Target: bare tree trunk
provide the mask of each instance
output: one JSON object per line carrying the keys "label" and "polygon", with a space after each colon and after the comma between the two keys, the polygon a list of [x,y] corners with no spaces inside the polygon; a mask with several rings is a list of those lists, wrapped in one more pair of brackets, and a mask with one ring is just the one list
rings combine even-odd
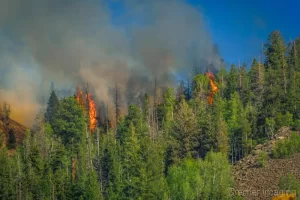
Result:
{"label": "bare tree trunk", "polygon": [[152,138],[153,136],[153,138],[158,135],[158,126],[157,111],[157,84],[156,79],[155,77],[154,93],[153,111],[153,122],[155,129],[155,135],[153,134]]}
{"label": "bare tree trunk", "polygon": [[108,107],[108,103],[107,101],[106,114],[106,130],[108,135],[109,129],[109,124],[108,120],[109,120],[108,114],[109,112]]}
{"label": "bare tree trunk", "polygon": [[18,194],[17,192],[18,196],[18,200],[22,200],[22,179],[21,170],[20,161],[20,157],[17,153],[17,157],[18,161],[17,159],[18,167]]}
{"label": "bare tree trunk", "polygon": [[91,153],[90,140],[89,133],[90,135],[90,133],[87,128],[87,124],[86,127],[86,139],[87,147],[88,153],[87,151],[88,155],[88,164],[87,162],[88,166],[89,171],[90,170],[92,165]]}
{"label": "bare tree trunk", "polygon": [[75,175],[76,171],[76,160],[73,156],[72,161],[72,182],[74,182],[76,177],[76,173]]}

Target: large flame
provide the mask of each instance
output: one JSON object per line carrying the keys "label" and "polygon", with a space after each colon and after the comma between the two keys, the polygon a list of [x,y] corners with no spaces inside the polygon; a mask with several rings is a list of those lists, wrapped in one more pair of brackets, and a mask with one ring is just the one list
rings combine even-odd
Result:
{"label": "large flame", "polygon": [[90,94],[87,94],[86,96],[89,107],[88,110],[89,108],[89,115],[90,127],[90,131],[92,132],[94,131],[96,127],[97,121],[96,116],[97,118],[96,107],[94,100],[92,99]]}
{"label": "large flame", "polygon": [[[85,98],[88,105],[88,108],[87,108],[89,116],[89,123],[90,123],[89,127],[91,132],[93,132],[95,129],[97,124],[97,120],[96,118],[97,116],[96,107],[95,103],[90,94],[86,94]],[[85,109],[85,105],[83,97],[83,93],[80,87],[78,87],[77,90],[76,98],[80,106],[83,110]]]}
{"label": "large flame", "polygon": [[218,88],[217,85],[214,80],[214,76],[211,72],[207,72],[206,74],[209,79],[210,84],[211,88],[211,92],[208,95],[208,103],[211,105],[213,102],[213,98],[214,94],[218,92]]}
{"label": "large flame", "polygon": [[81,108],[84,109],[84,106],[83,93],[80,87],[77,87],[77,91],[76,98]]}

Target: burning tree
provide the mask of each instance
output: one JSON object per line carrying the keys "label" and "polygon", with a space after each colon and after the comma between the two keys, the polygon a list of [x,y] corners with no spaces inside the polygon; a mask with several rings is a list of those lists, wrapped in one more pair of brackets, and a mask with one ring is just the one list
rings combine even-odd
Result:
{"label": "burning tree", "polygon": [[[88,114],[89,118],[89,128],[91,132],[94,132],[97,124],[97,114],[95,101],[93,100],[91,95],[88,91],[88,88],[86,92],[85,99],[83,99],[83,93],[80,87],[77,87],[77,93],[76,98],[81,108],[84,109],[87,104],[86,110],[87,109]],[[85,102],[85,101],[86,100],[86,105]]]}
{"label": "burning tree", "polygon": [[90,130],[92,133],[95,129],[97,124],[97,119],[96,119],[97,117],[96,106],[94,101],[91,96],[91,94],[86,94],[86,97],[88,105],[89,120],[90,124]]}
{"label": "burning tree", "polygon": [[210,84],[211,88],[211,91],[208,95],[208,103],[211,105],[213,102],[213,98],[214,94],[218,92],[218,88],[216,82],[214,80],[214,76],[211,72],[207,72],[206,74],[209,79]]}

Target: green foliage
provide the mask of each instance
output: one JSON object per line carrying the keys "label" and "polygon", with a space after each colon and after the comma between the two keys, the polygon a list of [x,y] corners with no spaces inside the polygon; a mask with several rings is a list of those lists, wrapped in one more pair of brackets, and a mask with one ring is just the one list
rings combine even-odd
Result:
{"label": "green foliage", "polygon": [[286,175],[288,176],[282,176],[280,179],[279,185],[279,189],[285,191],[287,193],[293,194],[296,193],[297,197],[299,197],[300,191],[300,182],[294,175],[290,174]]}
{"label": "green foliage", "polygon": [[163,129],[167,132],[165,133],[169,133],[171,126],[173,118],[174,112],[175,98],[173,89],[167,89],[167,90],[164,94],[163,114]]}
{"label": "green foliage", "polygon": [[209,85],[209,79],[203,74],[199,74],[195,76],[193,80],[193,97],[194,99],[201,98],[207,98],[205,97],[204,96],[204,95],[208,89]]}
{"label": "green foliage", "polygon": [[217,77],[218,87],[222,98],[226,97],[225,96],[225,91],[227,87],[227,82],[226,84],[227,76],[227,72],[225,67],[223,66],[217,74],[216,79]]}
{"label": "green foliage", "polygon": [[150,101],[149,96],[147,93],[144,95],[142,107],[143,113],[143,118],[145,122],[150,123],[149,119],[150,120],[149,112],[150,106]]}
{"label": "green foliage", "polygon": [[8,153],[6,149],[1,149],[3,150],[0,150],[0,193],[0,199],[4,199],[11,200],[16,199],[16,192],[15,188],[16,186],[15,177],[16,175],[14,169],[14,165],[13,160],[8,157]]}
{"label": "green foliage", "polygon": [[170,139],[172,151],[171,152],[171,160],[176,163],[177,162],[181,159],[188,155],[188,153],[195,153],[195,148],[198,144],[197,136],[196,131],[196,120],[195,116],[192,111],[192,110],[184,99],[182,99],[176,107],[176,111],[175,113],[173,125],[171,131],[171,141]]}
{"label": "green foliage", "polygon": [[293,125],[293,114],[292,114],[288,112],[284,113],[286,114],[278,113],[275,120],[276,122],[276,128],[279,129],[281,127],[285,126],[289,127]]}
{"label": "green foliage", "polygon": [[264,113],[265,117],[275,117],[278,112],[284,112],[286,104],[287,88],[288,79],[287,74],[286,52],[286,46],[284,41],[279,31],[274,31],[269,35],[268,42],[265,46],[265,50],[266,62],[265,66],[266,68],[266,83],[264,90]]}
{"label": "green foliage", "polygon": [[292,133],[291,136],[291,138],[284,139],[277,142],[273,150],[272,154],[274,158],[285,158],[291,156],[296,153],[299,152],[300,152],[300,135],[296,133]]}
{"label": "green foliage", "polygon": [[45,115],[45,120],[51,124],[52,126],[53,124],[55,115],[59,105],[59,101],[54,90],[53,89],[50,95],[50,97],[47,104],[47,109]]}
{"label": "green foliage", "polygon": [[78,148],[79,143],[83,140],[83,138],[85,131],[85,119],[83,114],[83,110],[82,110],[74,97],[68,97],[70,98],[66,98],[62,99],[56,112],[54,122],[53,120],[53,125],[52,125],[54,133],[61,137],[63,142],[67,147],[72,149],[74,153],[77,147]]}
{"label": "green foliage", "polygon": [[258,160],[258,166],[261,167],[265,167],[267,164],[269,157],[268,155],[265,151],[261,151],[258,155],[257,162]]}
{"label": "green foliage", "polygon": [[169,170],[168,175],[168,179],[170,194],[170,199],[228,199],[230,194],[229,193],[229,189],[232,185],[231,169],[226,157],[220,153],[211,153],[206,156],[205,160],[195,160],[190,157],[186,158],[177,165],[172,166]]}
{"label": "green foliage", "polygon": [[300,131],[300,120],[296,119],[298,120],[295,120],[293,127],[296,131]]}
{"label": "green foliage", "polygon": [[[16,146],[16,152],[9,157],[4,145],[0,147],[0,199],[159,199],[239,199],[229,196],[228,189],[233,184],[228,159],[233,163],[244,157],[258,144],[273,136],[281,126],[291,126],[296,130],[300,130],[300,38],[289,44],[288,49],[279,32],[271,33],[265,46],[265,63],[254,59],[248,73],[245,63],[238,67],[232,65],[229,73],[223,65],[214,78],[220,91],[214,95],[213,104],[208,104],[207,97],[210,92],[209,78],[204,74],[198,73],[191,80],[181,81],[175,97],[173,88],[156,88],[156,103],[153,103],[151,93],[145,94],[139,105],[129,105],[127,116],[121,116],[116,128],[112,126],[109,131],[101,124],[92,136],[87,130],[87,116],[74,97],[68,97],[59,101],[54,91],[51,92],[44,120],[39,114],[34,133],[27,133],[22,146]],[[300,151],[300,136],[293,132],[290,139],[278,141],[271,155],[276,158],[286,158]],[[1,127],[3,127],[2,140],[8,141],[8,148],[14,148],[15,141],[14,134],[9,133],[10,111],[8,104],[3,104],[0,109]],[[264,166],[267,162],[268,156],[263,151],[258,157],[259,166]],[[283,188],[291,188],[287,183],[297,185],[294,179],[289,177],[282,180]],[[75,180],[72,179],[72,157],[75,161]],[[110,112],[104,116],[110,118]],[[162,90],[163,97],[157,90]]]}
{"label": "green foliage", "polygon": [[266,118],[266,124],[265,122],[266,130],[267,135],[268,133],[269,138],[272,138],[275,133],[276,128],[275,127],[276,124],[274,118]]}
{"label": "green foliage", "polygon": [[239,84],[238,81],[238,71],[236,67],[234,66],[236,65],[231,65],[231,68],[228,74],[227,82],[226,84],[227,86],[225,94],[225,97],[229,99],[234,92],[238,91]]}

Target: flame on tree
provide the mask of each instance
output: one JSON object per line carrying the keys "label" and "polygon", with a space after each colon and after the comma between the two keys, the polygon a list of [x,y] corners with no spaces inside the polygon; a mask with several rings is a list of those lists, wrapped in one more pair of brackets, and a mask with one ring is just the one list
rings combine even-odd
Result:
{"label": "flame on tree", "polygon": [[78,102],[82,109],[84,108],[84,106],[83,93],[80,87],[77,87],[77,91],[76,98]]}
{"label": "flame on tree", "polygon": [[211,88],[211,90],[209,94],[208,95],[208,103],[211,105],[213,102],[213,98],[214,94],[218,92],[218,88],[216,82],[214,80],[214,76],[211,72],[207,72],[206,74],[209,79],[210,84]]}
{"label": "flame on tree", "polygon": [[96,127],[97,121],[96,116],[97,118],[96,107],[94,100],[92,99],[90,94],[87,94],[86,97],[89,107],[89,112],[90,128],[91,132],[93,132],[94,131]]}
{"label": "flame on tree", "polygon": [[[88,105],[87,112],[88,110],[89,120],[89,127],[91,132],[93,132],[94,131],[96,127],[97,121],[96,116],[97,118],[96,106],[94,101],[89,93],[85,95],[86,101]],[[84,109],[85,105],[83,97],[83,93],[79,86],[77,89],[77,93],[76,98],[82,109]]]}

